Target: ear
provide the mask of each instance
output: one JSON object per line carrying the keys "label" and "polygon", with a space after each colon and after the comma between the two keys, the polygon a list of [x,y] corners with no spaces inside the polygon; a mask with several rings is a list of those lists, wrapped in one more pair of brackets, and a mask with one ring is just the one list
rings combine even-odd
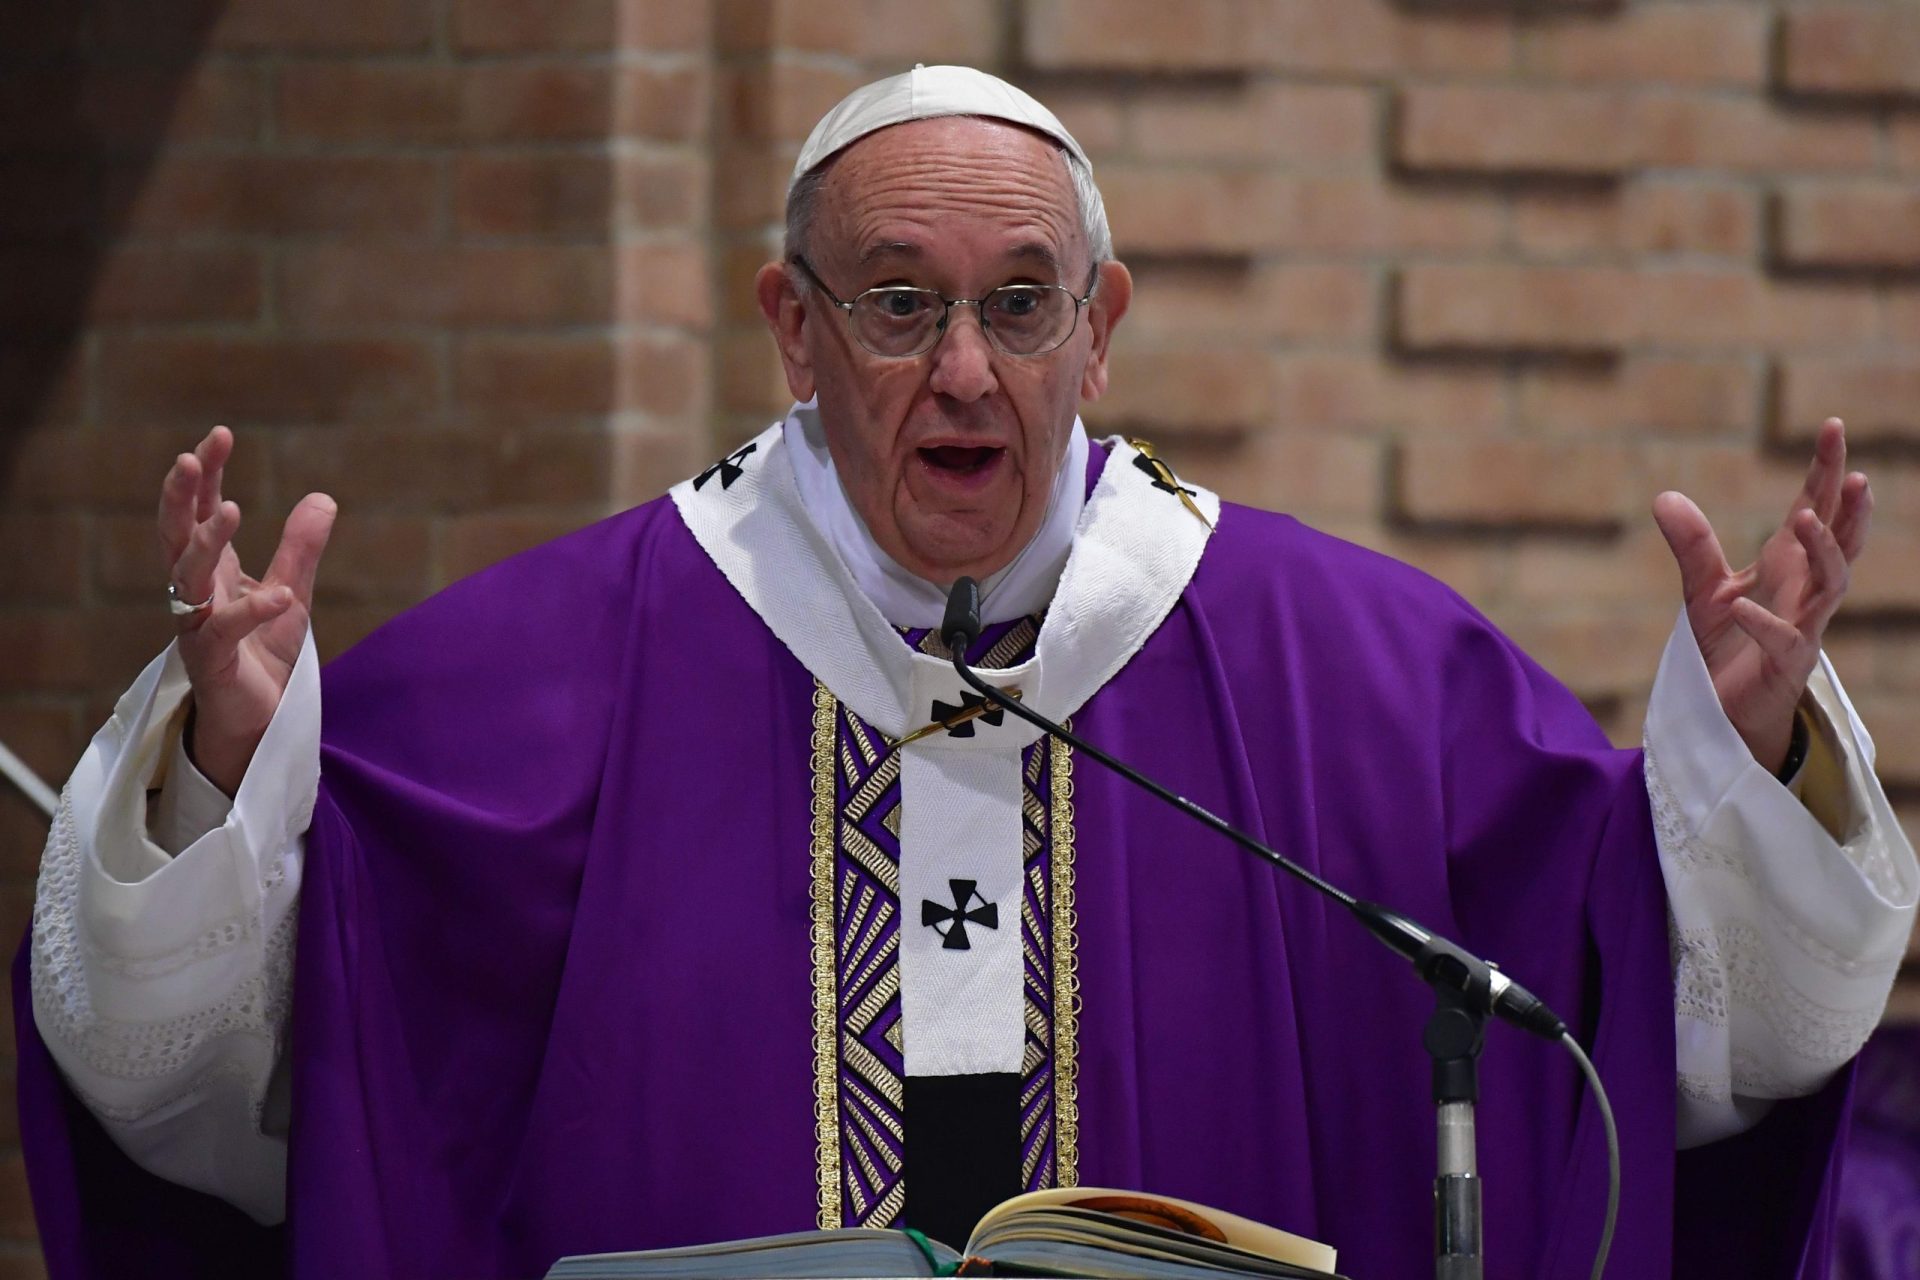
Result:
{"label": "ear", "polygon": [[1086,401],[1097,400],[1106,390],[1108,379],[1107,361],[1112,333],[1130,307],[1133,289],[1130,271],[1118,260],[1109,260],[1100,266],[1098,288],[1088,306],[1087,322],[1093,338],[1092,347],[1082,375],[1081,396]]}
{"label": "ear", "polygon": [[778,348],[790,392],[797,401],[805,402],[813,397],[815,389],[814,374],[806,340],[807,309],[790,273],[783,263],[774,261],[763,266],[756,275],[755,288],[757,300]]}

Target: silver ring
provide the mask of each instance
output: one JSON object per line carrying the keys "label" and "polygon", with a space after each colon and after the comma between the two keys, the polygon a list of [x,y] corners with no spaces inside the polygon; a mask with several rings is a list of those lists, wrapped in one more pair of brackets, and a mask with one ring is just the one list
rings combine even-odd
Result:
{"label": "silver ring", "polygon": [[170,581],[166,590],[169,612],[176,617],[186,617],[201,614],[211,609],[214,602],[214,595],[210,593],[206,600],[196,603],[189,602],[181,598],[177,585]]}

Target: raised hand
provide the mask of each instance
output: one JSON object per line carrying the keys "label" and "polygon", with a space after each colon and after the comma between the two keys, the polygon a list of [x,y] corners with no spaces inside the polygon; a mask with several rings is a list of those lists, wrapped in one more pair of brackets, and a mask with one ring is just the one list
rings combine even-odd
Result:
{"label": "raised hand", "polygon": [[230,795],[234,794],[287,686],[308,628],[315,575],[337,511],[332,498],[310,493],[289,513],[278,549],[263,579],[250,578],[242,569],[231,543],[242,519],[238,505],[220,494],[223,472],[235,443],[227,427],[215,427],[192,452],[179,455],[162,485],[158,523],[163,558],[176,599],[203,607],[179,617],[179,647],[192,687],[194,708],[189,749],[197,768]]}
{"label": "raised hand", "polygon": [[1789,749],[1794,709],[1817,662],[1824,630],[1845,597],[1852,563],[1864,548],[1873,502],[1866,475],[1846,470],[1846,447],[1841,420],[1832,417],[1822,424],[1806,479],[1779,529],[1770,536],[1752,565],[1732,571],[1708,520],[1691,500],[1676,491],[1657,496],[1652,512],[1679,565],[1689,621],[1724,711],[1760,764],[1777,772]]}

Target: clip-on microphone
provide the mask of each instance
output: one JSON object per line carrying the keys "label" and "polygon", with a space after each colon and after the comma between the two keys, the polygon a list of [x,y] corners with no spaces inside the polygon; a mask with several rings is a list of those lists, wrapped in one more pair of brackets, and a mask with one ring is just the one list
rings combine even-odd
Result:
{"label": "clip-on microphone", "polygon": [[1484,960],[1400,914],[1347,893],[1195,803],[1171,791],[978,677],[964,656],[981,631],[978,585],[964,576],[951,587],[941,632],[959,678],[989,701],[1080,750],[1110,770],[1342,905],[1376,938],[1409,961],[1434,990],[1438,1003],[1422,1038],[1433,1063],[1433,1095],[1438,1107],[1438,1173],[1435,1184],[1436,1277],[1440,1280],[1475,1280],[1482,1275],[1480,1186],[1477,1171],[1474,1108],[1478,1098],[1477,1060],[1488,1015],[1496,1016],[1545,1039],[1559,1042],[1574,1055],[1598,1099],[1608,1142],[1610,1176],[1608,1206],[1592,1275],[1597,1280],[1603,1271],[1617,1216],[1619,1169],[1616,1129],[1606,1093],[1590,1060],[1557,1016],[1539,999]]}

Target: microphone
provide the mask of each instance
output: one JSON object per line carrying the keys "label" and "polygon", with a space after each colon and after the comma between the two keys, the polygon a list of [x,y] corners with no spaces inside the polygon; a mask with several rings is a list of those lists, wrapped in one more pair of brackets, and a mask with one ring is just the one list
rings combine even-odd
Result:
{"label": "microphone", "polygon": [[1490,964],[1405,916],[1376,903],[1357,899],[1197,804],[1173,792],[979,678],[966,661],[966,651],[980,634],[979,591],[974,579],[962,576],[951,587],[940,637],[951,652],[955,671],[966,684],[996,705],[1075,747],[1117,774],[1347,908],[1374,937],[1411,962],[1422,978],[1437,989],[1450,992],[1479,1012],[1492,1014],[1545,1039],[1559,1041],[1566,1033],[1565,1024],[1543,1002]]}

